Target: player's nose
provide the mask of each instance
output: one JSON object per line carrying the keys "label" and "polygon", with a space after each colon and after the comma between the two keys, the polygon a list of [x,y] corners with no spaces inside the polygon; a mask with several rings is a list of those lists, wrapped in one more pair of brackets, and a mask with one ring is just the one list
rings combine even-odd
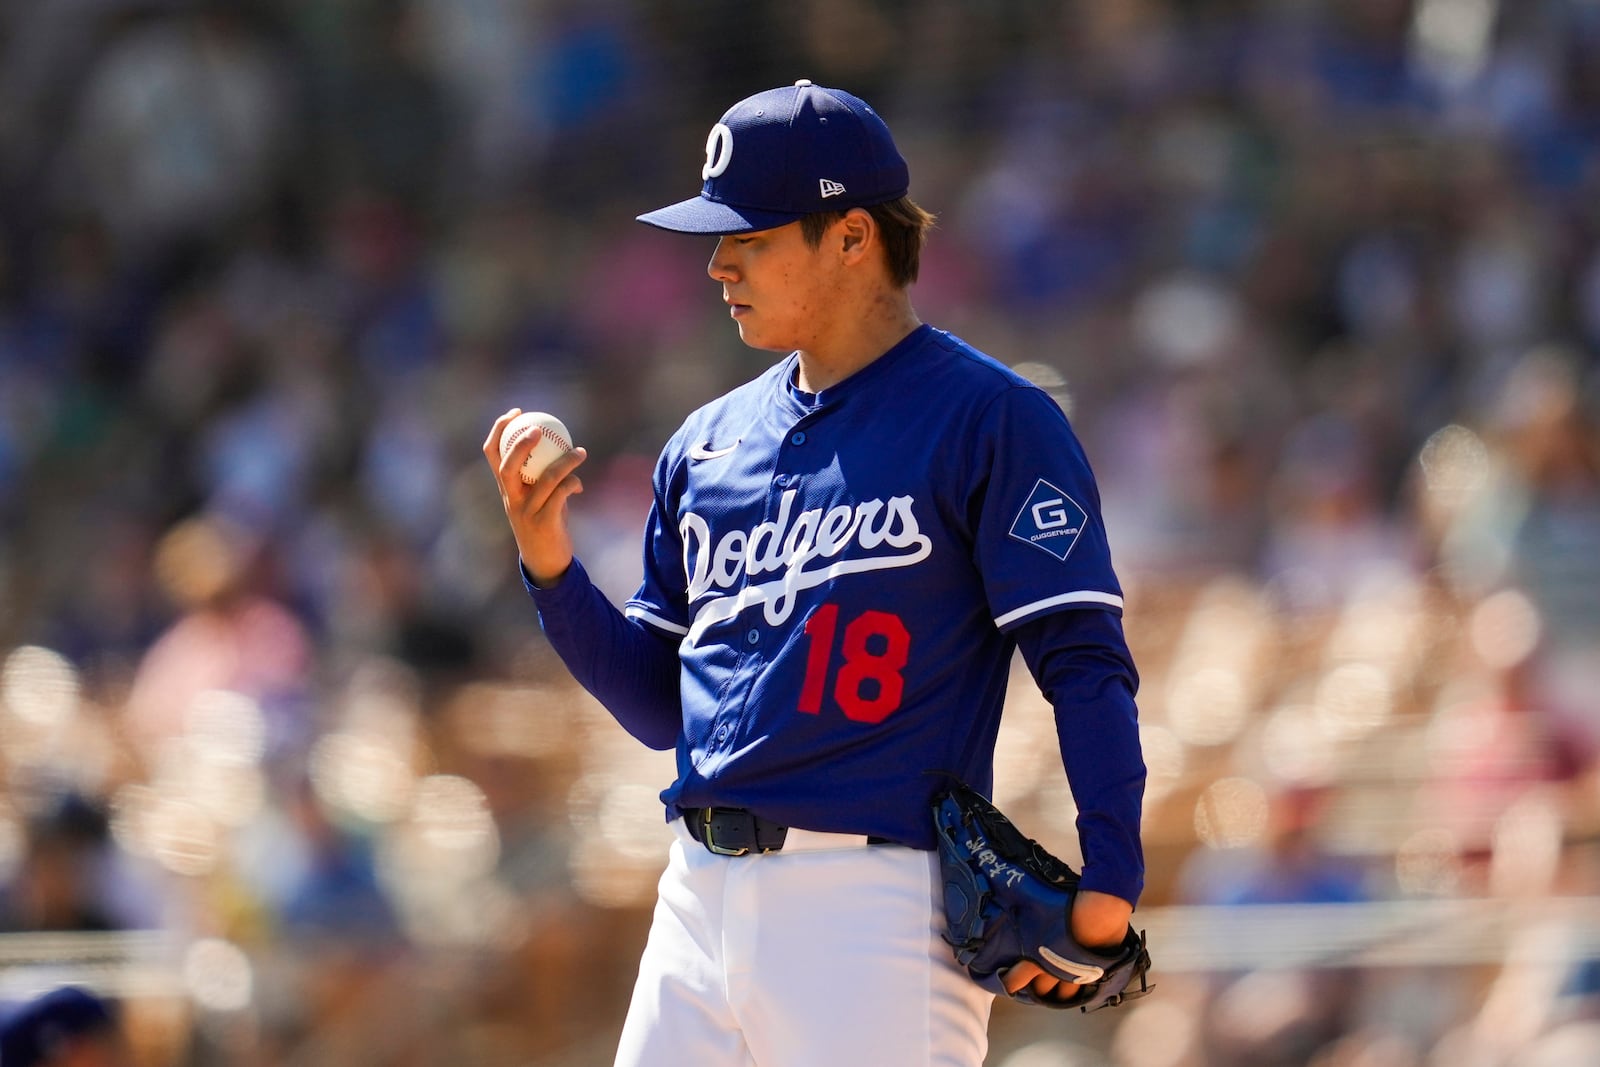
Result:
{"label": "player's nose", "polygon": [[720,237],[717,242],[707,266],[708,275],[716,281],[725,283],[734,280],[734,273],[729,252],[730,244],[727,237]]}

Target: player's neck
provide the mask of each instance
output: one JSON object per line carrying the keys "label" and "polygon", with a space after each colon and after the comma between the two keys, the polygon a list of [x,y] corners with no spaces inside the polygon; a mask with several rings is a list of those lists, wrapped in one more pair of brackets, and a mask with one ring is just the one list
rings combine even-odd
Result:
{"label": "player's neck", "polygon": [[834,315],[831,320],[840,326],[836,336],[824,336],[798,351],[797,386],[803,390],[816,393],[839,383],[875,361],[919,326],[921,322],[904,290],[896,289],[871,302],[859,315]]}

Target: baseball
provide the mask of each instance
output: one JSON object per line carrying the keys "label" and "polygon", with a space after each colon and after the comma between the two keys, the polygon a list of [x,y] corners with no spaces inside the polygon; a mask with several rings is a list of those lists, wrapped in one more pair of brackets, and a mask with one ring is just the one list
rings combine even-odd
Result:
{"label": "baseball", "polygon": [[532,483],[551,462],[573,448],[568,430],[558,418],[548,413],[534,411],[520,414],[507,424],[501,438],[500,447],[502,459],[512,448],[516,442],[536,427],[542,430],[542,436],[522,466],[520,474],[524,483]]}

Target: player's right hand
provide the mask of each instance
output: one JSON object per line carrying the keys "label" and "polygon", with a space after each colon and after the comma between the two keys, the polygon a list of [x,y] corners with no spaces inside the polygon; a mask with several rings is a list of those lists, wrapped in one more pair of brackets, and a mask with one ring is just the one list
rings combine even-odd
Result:
{"label": "player's right hand", "polygon": [[538,587],[554,584],[571,566],[573,550],[567,523],[567,499],[584,488],[574,471],[587,458],[587,451],[580,446],[554,460],[531,484],[523,482],[520,468],[539,440],[537,430],[524,436],[502,457],[499,443],[507,424],[523,410],[514,407],[496,419],[483,446],[483,453],[498,482],[502,503],[525,569]]}

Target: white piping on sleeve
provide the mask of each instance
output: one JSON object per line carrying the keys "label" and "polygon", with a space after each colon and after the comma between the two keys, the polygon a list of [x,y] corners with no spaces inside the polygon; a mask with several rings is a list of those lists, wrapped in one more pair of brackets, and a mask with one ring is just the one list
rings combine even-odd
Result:
{"label": "white piping on sleeve", "polygon": [[624,608],[624,615],[629,618],[645,622],[659,629],[676,636],[684,636],[689,632],[688,627],[673,623],[656,615],[640,606],[630,604]]}
{"label": "white piping on sleeve", "polygon": [[1096,591],[1079,591],[1059,595],[1033,602],[1013,610],[995,619],[996,628],[1003,628],[1013,622],[1060,606],[1074,604],[1097,604],[1122,609],[1124,604],[1122,596]]}

